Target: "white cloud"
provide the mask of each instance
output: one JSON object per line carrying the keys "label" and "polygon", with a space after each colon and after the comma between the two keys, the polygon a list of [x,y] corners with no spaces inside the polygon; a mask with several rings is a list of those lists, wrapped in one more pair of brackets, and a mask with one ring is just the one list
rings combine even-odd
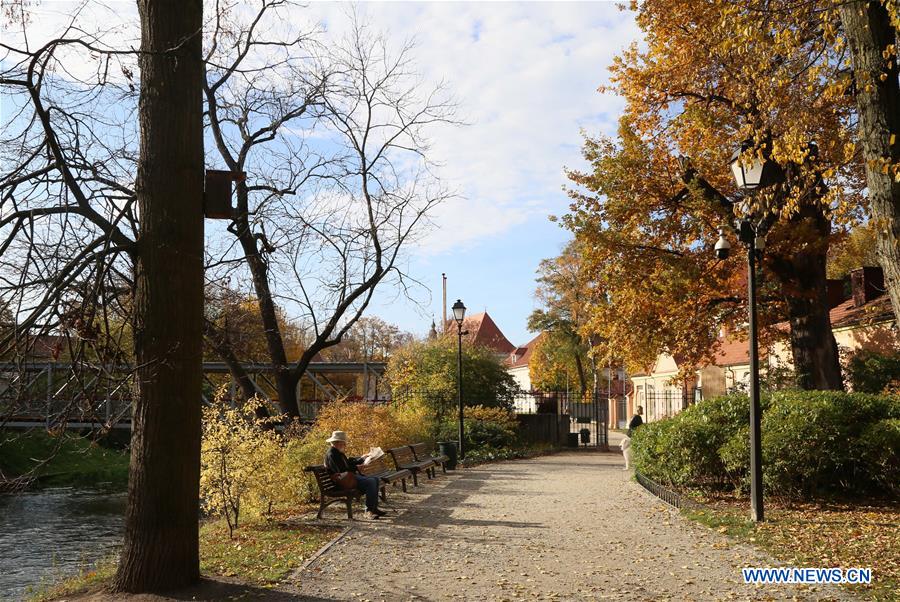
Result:
{"label": "white cloud", "polygon": [[[459,246],[467,247],[508,232],[511,228],[559,211],[565,201],[561,188],[565,181],[562,167],[580,165],[581,130],[611,133],[622,106],[621,99],[595,91],[606,80],[612,57],[640,36],[631,14],[620,10],[612,2],[544,3],[392,3],[364,3],[355,9],[374,29],[386,31],[391,42],[400,45],[406,37],[418,42],[413,54],[426,82],[446,81],[459,103],[459,114],[470,126],[442,126],[432,131],[433,159],[442,164],[439,172],[448,187],[459,192],[460,198],[444,204],[433,216],[436,227],[422,240],[420,254],[441,254]],[[105,3],[87,2],[80,21],[86,29],[107,30],[103,40],[112,46],[126,40],[131,46],[137,34],[137,12],[133,2],[114,0]],[[349,26],[348,14],[353,5],[337,2],[318,2],[292,11],[285,23],[325,23],[331,37],[340,38]],[[81,2],[51,1],[38,4],[28,30],[31,47],[62,29]],[[207,19],[213,14],[208,3]]]}
{"label": "white cloud", "polygon": [[[425,253],[444,253],[458,245],[469,246],[487,238],[499,236],[512,227],[557,211],[563,198],[564,165],[576,166],[580,160],[580,130],[613,132],[622,100],[596,92],[598,86],[606,81],[610,60],[639,35],[630,13],[619,11],[613,3],[441,3],[366,3],[358,8],[363,18],[400,45],[405,36],[417,40],[414,57],[427,82],[446,81],[460,104],[460,116],[471,125],[464,127],[444,126],[432,132],[433,157],[443,165],[439,172],[449,186],[459,192],[462,198],[445,204],[433,216],[437,227],[421,242]],[[303,12],[326,23],[332,36],[340,37],[346,27],[348,4],[314,3]]]}

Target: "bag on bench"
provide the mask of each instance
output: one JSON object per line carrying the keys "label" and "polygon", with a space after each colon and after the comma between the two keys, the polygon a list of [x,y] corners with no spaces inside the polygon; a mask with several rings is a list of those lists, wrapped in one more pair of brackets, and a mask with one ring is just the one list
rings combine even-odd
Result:
{"label": "bag on bench", "polygon": [[339,488],[346,490],[351,490],[356,489],[357,481],[355,474],[349,471],[340,473],[332,474],[331,478]]}

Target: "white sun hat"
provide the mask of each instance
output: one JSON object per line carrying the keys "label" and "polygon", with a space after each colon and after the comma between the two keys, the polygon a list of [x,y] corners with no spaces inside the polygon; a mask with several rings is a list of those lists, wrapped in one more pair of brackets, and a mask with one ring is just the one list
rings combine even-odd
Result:
{"label": "white sun hat", "polygon": [[337,430],[339,431],[333,431],[332,436],[325,441],[330,443],[339,441],[343,442],[347,442],[347,436],[345,432]]}

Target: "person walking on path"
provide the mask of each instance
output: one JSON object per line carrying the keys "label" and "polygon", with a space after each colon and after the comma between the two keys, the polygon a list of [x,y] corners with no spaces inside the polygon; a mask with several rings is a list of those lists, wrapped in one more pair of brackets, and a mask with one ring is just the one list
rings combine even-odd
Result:
{"label": "person walking on path", "polygon": [[347,434],[343,431],[333,431],[331,437],[326,440],[331,446],[325,454],[324,464],[330,475],[344,475],[349,472],[355,476],[355,486],[357,490],[366,494],[366,518],[377,519],[387,514],[378,508],[379,479],[373,477],[365,476],[357,473],[357,467],[366,461],[368,454],[360,457],[347,457],[344,452],[347,444]]}
{"label": "person walking on path", "polygon": [[638,406],[635,414],[630,421],[628,426],[628,430],[627,434],[630,439],[633,435],[634,431],[643,424],[642,414],[643,414],[643,406]]}

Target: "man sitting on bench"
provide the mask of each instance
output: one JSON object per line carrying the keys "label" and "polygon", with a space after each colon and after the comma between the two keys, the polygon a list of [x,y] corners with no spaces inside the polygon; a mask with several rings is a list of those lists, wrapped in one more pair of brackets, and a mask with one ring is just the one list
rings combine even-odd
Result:
{"label": "man sitting on bench", "polygon": [[324,464],[331,476],[349,473],[355,478],[355,485],[356,489],[366,494],[366,517],[372,519],[376,519],[387,514],[378,508],[379,479],[358,474],[356,467],[366,461],[368,455],[348,458],[344,453],[347,443],[347,434],[343,431],[334,431],[331,437],[326,440],[331,446],[325,454]]}

